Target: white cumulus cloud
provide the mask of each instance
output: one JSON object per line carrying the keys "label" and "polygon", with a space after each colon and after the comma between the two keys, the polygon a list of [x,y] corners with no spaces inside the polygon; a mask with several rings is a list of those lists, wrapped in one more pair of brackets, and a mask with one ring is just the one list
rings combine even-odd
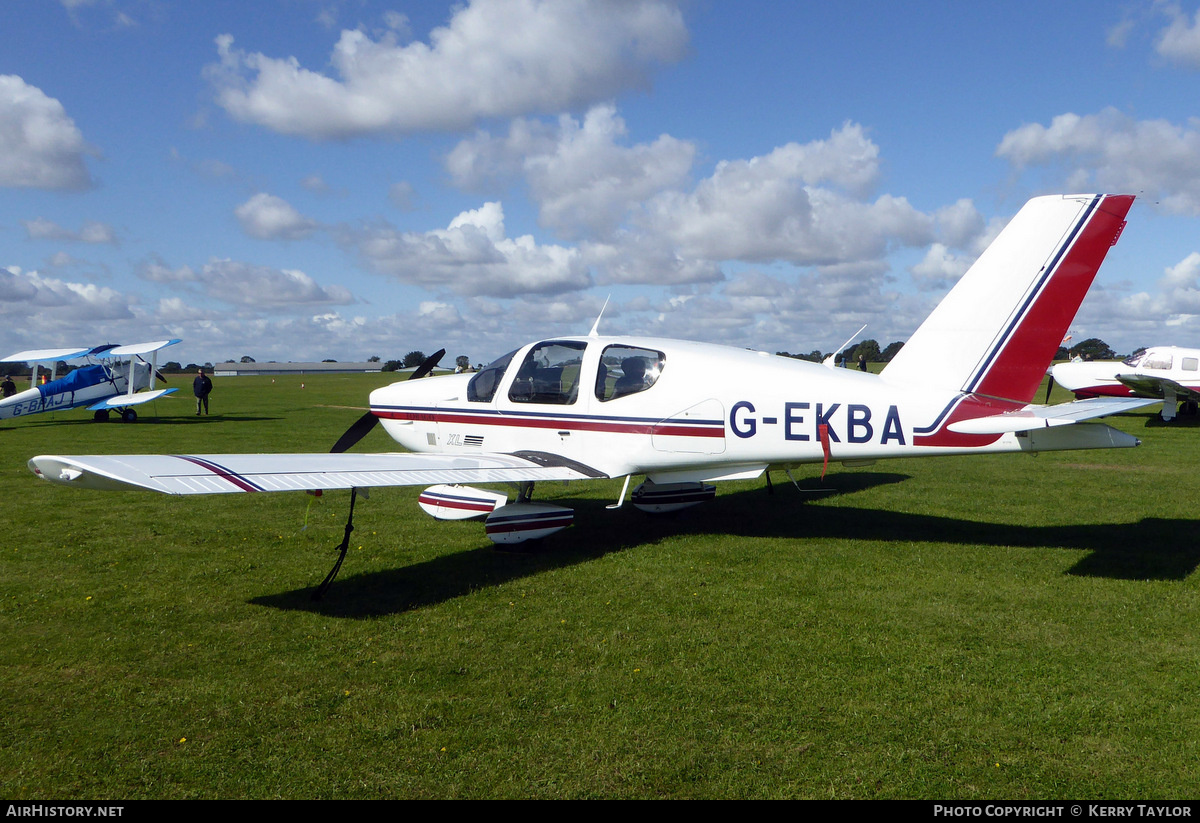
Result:
{"label": "white cumulus cloud", "polygon": [[115,230],[110,225],[96,221],[85,221],[79,231],[73,231],[47,219],[39,217],[22,222],[30,239],[46,239],[95,244],[105,244],[118,245]]}
{"label": "white cumulus cloud", "polygon": [[1028,123],[1006,134],[995,152],[1019,169],[1035,166],[1047,166],[1061,170],[1062,177],[1074,189],[1137,192],[1169,212],[1191,215],[1200,215],[1200,118],[1191,118],[1183,125],[1163,120],[1136,120],[1111,107],[1097,114],[1083,115],[1068,113],[1054,117],[1049,126]]}
{"label": "white cumulus cloud", "polygon": [[1177,8],[1169,8],[1168,12],[1172,19],[1168,26],[1160,33],[1155,46],[1157,53],[1176,64],[1192,68],[1200,68],[1200,9],[1191,20]]}
{"label": "white cumulus cloud", "polygon": [[281,132],[322,140],[377,134],[400,135],[421,131],[461,129],[484,117],[504,117],[562,109],[609,98],[621,90],[645,86],[653,66],[682,58],[688,39],[681,11],[670,0],[632,0],[616,3],[599,0],[476,0],[456,9],[448,25],[432,30],[428,41],[401,45],[394,30],[373,38],[362,30],[343,30],[330,58],[332,76],[302,67],[294,57],[277,58],[236,49],[231,35],[217,37],[219,62],[208,67],[207,74],[215,88],[217,101],[231,116]]}
{"label": "white cumulus cloud", "polygon": [[85,155],[96,153],[85,143],[81,133],[60,102],[15,75],[0,75],[0,186],[58,190],[86,190],[94,185],[84,160]]}
{"label": "white cumulus cloud", "polygon": [[464,212],[455,217],[446,229],[426,232],[402,232],[390,227],[373,227],[345,234],[344,242],[356,250],[375,271],[393,276],[404,282],[432,289],[444,289],[463,295],[511,296],[534,293],[553,293],[588,288],[592,280],[577,249],[553,245],[539,245],[530,234],[511,239],[506,236],[503,209],[499,202],[488,202],[478,209]]}
{"label": "white cumulus cloud", "polygon": [[590,109],[581,122],[567,115],[560,116],[555,128],[524,119],[512,122],[507,137],[495,138],[484,132],[460,143],[447,157],[447,168],[456,184],[469,189],[520,172],[528,183],[530,193],[539,207],[541,223],[569,237],[609,235],[623,222],[632,207],[659,192],[685,184],[697,150],[693,144],[663,134],[651,143],[622,146],[628,128],[611,103]]}
{"label": "white cumulus cloud", "polygon": [[264,193],[258,193],[235,209],[235,215],[243,229],[248,235],[261,239],[279,239],[290,240],[301,239],[310,235],[320,227],[317,222],[302,215],[285,200],[277,196]]}

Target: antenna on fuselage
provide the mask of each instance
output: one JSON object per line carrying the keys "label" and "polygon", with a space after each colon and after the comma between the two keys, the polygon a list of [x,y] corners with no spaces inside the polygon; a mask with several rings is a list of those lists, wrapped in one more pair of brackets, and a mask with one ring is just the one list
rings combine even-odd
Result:
{"label": "antenna on fuselage", "polygon": [[837,349],[823,360],[823,365],[832,368],[836,368],[836,357],[843,351],[864,331],[868,324],[865,324]]}
{"label": "antenna on fuselage", "polygon": [[611,295],[606,297],[605,302],[590,331],[588,336],[593,338],[598,336],[598,329],[600,321],[611,297]]}

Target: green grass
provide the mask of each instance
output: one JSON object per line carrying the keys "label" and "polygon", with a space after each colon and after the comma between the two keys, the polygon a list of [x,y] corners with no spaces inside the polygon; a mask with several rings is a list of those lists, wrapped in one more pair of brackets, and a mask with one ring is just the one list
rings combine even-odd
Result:
{"label": "green grass", "polygon": [[[620,482],[539,485],[537,497],[574,506],[577,524],[526,553],[494,551],[478,523],[438,523],[418,511],[415,489],[376,490],[359,502],[349,558],[325,600],[314,604],[308,594],[333,563],[345,516],[348,493],[171,497],[148,494],[78,492],[37,481],[23,464],[37,453],[291,451],[328,449],[384,375],[276,378],[217,379],[211,417],[197,419],[188,398],[159,401],[137,425],[92,424],[81,410],[0,426],[0,490],[7,502],[0,566],[0,795],[12,799],[452,797],[1176,798],[1193,796],[1200,779],[1200,617],[1197,472],[1200,428],[1157,424],[1150,413],[1122,416],[1115,425],[1144,439],[1141,449],[884,462],[863,470],[832,466],[821,493],[815,468],[800,478],[803,494],[777,475],[773,495],[761,481],[721,485],[715,503],[666,520],[604,507],[618,495]],[[390,441],[378,430],[360,448],[387,449]]]}

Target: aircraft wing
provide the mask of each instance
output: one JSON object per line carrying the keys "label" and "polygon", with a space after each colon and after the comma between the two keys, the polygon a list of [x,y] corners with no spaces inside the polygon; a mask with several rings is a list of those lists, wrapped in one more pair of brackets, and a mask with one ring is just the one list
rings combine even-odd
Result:
{"label": "aircraft wing", "polygon": [[97,354],[98,357],[127,357],[152,353],[182,341],[179,339],[164,340],[119,346]]}
{"label": "aircraft wing", "polygon": [[177,391],[177,388],[164,389],[138,393],[132,395],[124,393],[103,399],[88,407],[89,410],[113,409],[139,405],[146,403]]}
{"label": "aircraft wing", "polygon": [[959,421],[950,424],[948,428],[953,431],[968,434],[1000,434],[1066,425],[1133,410],[1161,402],[1157,399],[1098,397],[1050,406],[1029,406],[1010,412]]}
{"label": "aircraft wing", "polygon": [[1170,379],[1142,374],[1117,374],[1116,379],[1134,391],[1143,395],[1152,396],[1162,399],[1166,397],[1168,390],[1173,391],[1176,399],[1190,398],[1194,400],[1200,400],[1200,392]]}
{"label": "aircraft wing", "polygon": [[28,350],[16,353],[0,359],[0,362],[43,362],[63,360],[67,360],[87,354],[92,349],[88,348],[55,348],[51,349]]}
{"label": "aircraft wing", "polygon": [[106,490],[150,490],[170,494],[198,494],[314,490],[341,488],[589,479],[606,476],[586,466],[542,453],[462,455],[411,453],[363,453],[40,456],[30,459],[29,468],[43,479],[70,486]]}

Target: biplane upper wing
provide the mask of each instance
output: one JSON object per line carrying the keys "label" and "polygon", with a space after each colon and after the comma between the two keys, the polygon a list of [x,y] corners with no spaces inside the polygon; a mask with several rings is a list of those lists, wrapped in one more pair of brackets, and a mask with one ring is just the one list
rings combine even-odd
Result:
{"label": "biplane upper wing", "polygon": [[201,455],[128,455],[38,456],[29,460],[29,468],[43,479],[70,486],[107,490],[145,489],[170,494],[200,494],[284,491],[417,485],[575,480],[606,476],[586,466],[543,453],[524,452],[517,454],[490,454],[470,455],[395,453],[233,454]]}
{"label": "biplane upper wing", "polygon": [[88,348],[52,348],[48,349],[29,350],[18,352],[0,359],[0,362],[37,362],[37,363],[71,359],[88,354],[92,350]]}
{"label": "biplane upper wing", "polygon": [[95,355],[99,357],[127,357],[153,353],[172,345],[179,343],[182,339],[171,339],[167,340],[154,341],[118,346]]}

